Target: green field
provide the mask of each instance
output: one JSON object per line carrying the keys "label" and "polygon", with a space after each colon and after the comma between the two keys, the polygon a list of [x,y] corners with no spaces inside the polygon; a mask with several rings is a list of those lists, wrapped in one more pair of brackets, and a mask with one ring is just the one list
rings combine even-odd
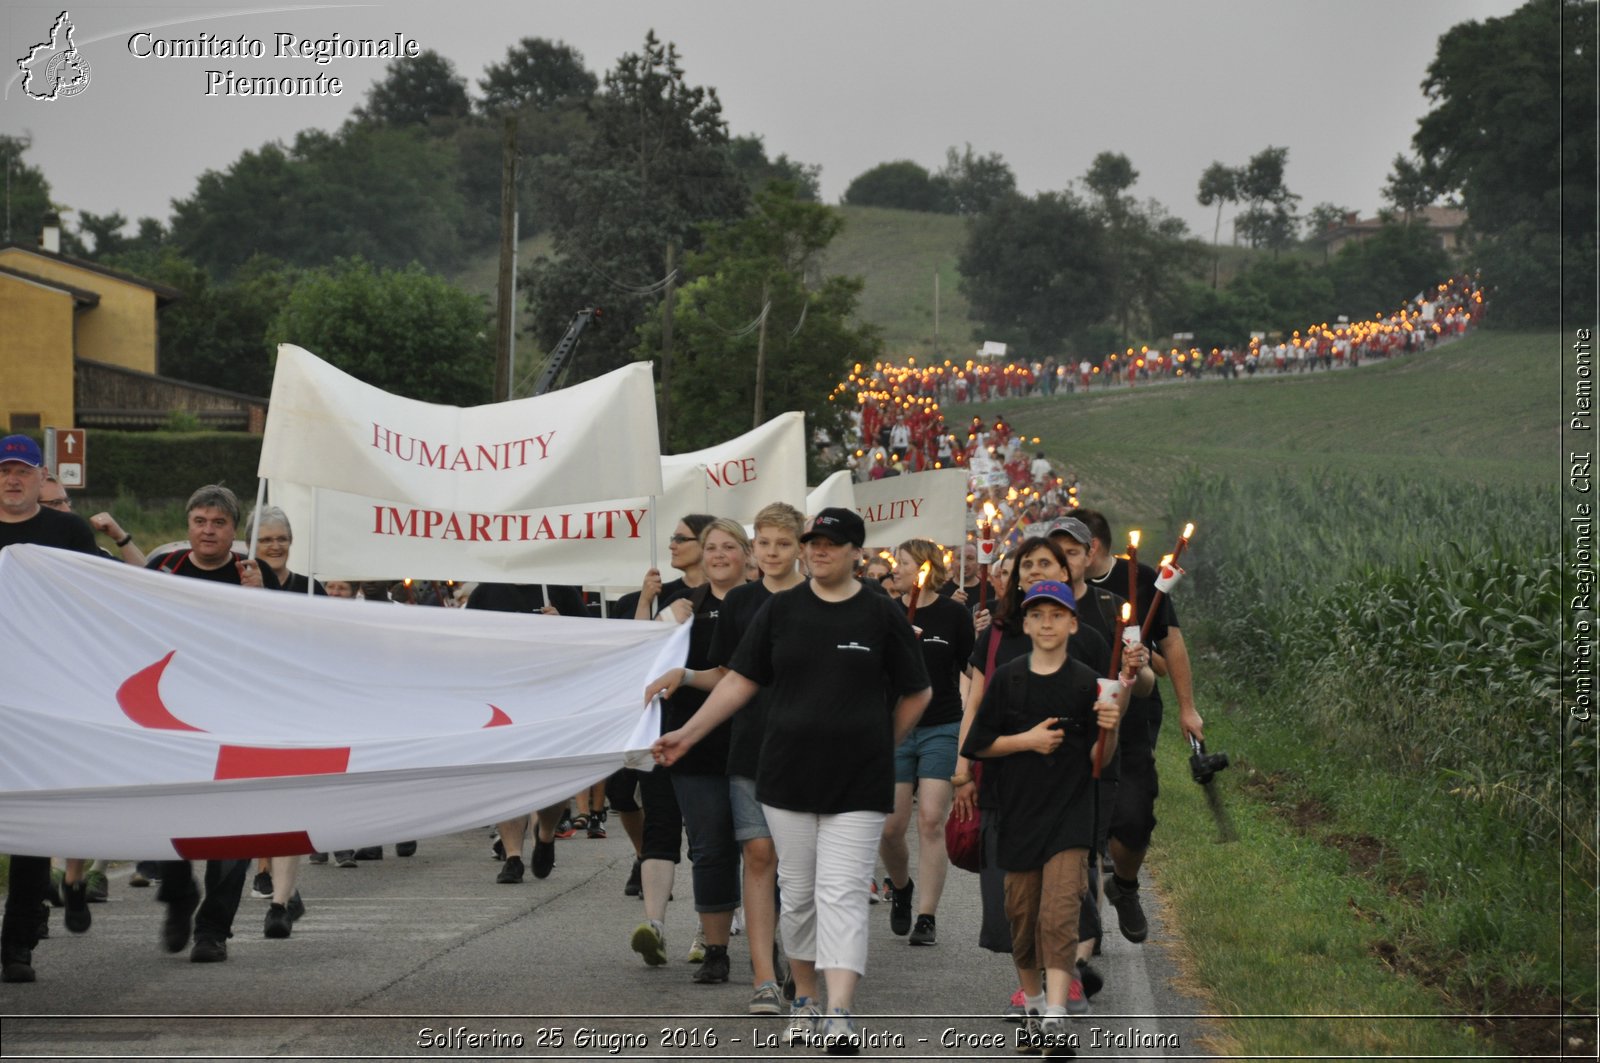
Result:
{"label": "green field", "polygon": [[1222,846],[1169,714],[1161,744],[1162,798],[1149,868],[1172,906],[1185,973],[1218,1015],[1211,1047],[1229,1054],[1460,1057],[1594,1051],[1593,1023],[1507,1017],[1595,1010],[1595,880],[1592,734],[1566,726],[1549,682],[1558,658],[1559,336],[1481,333],[1429,353],[1352,371],[1273,380],[1187,384],[1008,402],[992,406],[1082,478],[1084,503],[1105,510],[1117,531],[1137,524],[1160,551],[1184,519],[1199,525],[1187,562],[1192,580],[1179,592],[1210,749],[1230,751],[1235,765],[1218,779],[1240,839]]}

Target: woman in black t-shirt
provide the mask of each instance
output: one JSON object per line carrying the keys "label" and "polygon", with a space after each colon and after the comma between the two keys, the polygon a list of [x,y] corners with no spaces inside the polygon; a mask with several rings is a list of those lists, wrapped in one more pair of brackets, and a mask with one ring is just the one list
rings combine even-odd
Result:
{"label": "woman in black t-shirt", "polygon": [[313,593],[326,595],[326,590],[320,582],[314,582],[307,576],[291,572],[287,566],[293,539],[292,529],[286,513],[279,506],[265,506],[247,518],[246,527],[254,529],[257,559],[266,567],[271,569],[278,581],[278,589],[304,594],[315,584]]}
{"label": "woman in black t-shirt", "polygon": [[[759,613],[710,699],[681,729],[664,734],[652,747],[658,764],[673,765],[766,685],[769,689],[769,714],[758,771],[757,792],[776,844],[783,901],[781,928],[797,989],[787,1036],[792,1045],[814,1038],[821,1018],[816,972],[823,970],[831,1009],[820,1035],[844,1047],[861,1046],[849,1009],[866,960],[868,894],[861,886],[871,877],[884,817],[893,808],[893,749],[913,728],[931,697],[927,674],[909,624],[892,599],[868,591],[853,576],[866,535],[861,517],[852,510],[831,507],[818,514],[803,537],[811,580],[774,598]],[[891,711],[885,694],[897,698]]]}
{"label": "woman in black t-shirt", "polygon": [[[670,767],[660,767],[642,776],[645,813],[642,878],[646,920],[633,931],[632,946],[652,966],[666,961],[663,924],[684,826],[688,831],[695,904],[700,919],[704,953],[693,980],[703,984],[726,982],[731,972],[727,952],[734,910],[739,906],[739,859],[726,771],[732,725],[723,723]],[[699,533],[699,559],[708,581],[661,614],[663,618],[687,614],[693,628],[685,667],[673,669],[649,684],[647,697],[663,694],[662,731],[675,730],[693,717],[721,676],[711,657],[711,644],[725,596],[743,583],[749,542],[740,523],[717,517]]]}
{"label": "woman in black t-shirt", "polygon": [[[886,822],[879,849],[893,887],[890,909],[891,930],[898,936],[910,935],[910,945],[925,946],[936,944],[936,913],[949,863],[945,847],[944,825],[950,809],[962,705],[959,681],[975,641],[969,610],[935,591],[948,577],[942,548],[929,540],[918,539],[899,544],[893,585],[907,611],[916,602],[914,625],[932,685],[932,701],[910,736],[895,750],[895,808]],[[907,836],[915,788],[919,844],[918,879],[911,880]],[[915,882],[921,883],[914,927],[912,917]],[[917,581],[924,565],[929,569],[920,589]]]}

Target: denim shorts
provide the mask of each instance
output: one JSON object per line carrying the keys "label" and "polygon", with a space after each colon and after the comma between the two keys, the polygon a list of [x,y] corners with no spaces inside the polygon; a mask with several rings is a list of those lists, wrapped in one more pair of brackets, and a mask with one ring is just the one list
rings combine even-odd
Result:
{"label": "denim shorts", "polygon": [[730,776],[728,780],[732,813],[734,838],[740,843],[763,838],[772,838],[762,806],[756,799],[756,783],[754,779],[741,776]]}
{"label": "denim shorts", "polygon": [[932,779],[949,780],[955,772],[960,722],[954,721],[946,724],[914,728],[911,734],[896,749],[894,759],[896,783],[911,783],[919,779]]}

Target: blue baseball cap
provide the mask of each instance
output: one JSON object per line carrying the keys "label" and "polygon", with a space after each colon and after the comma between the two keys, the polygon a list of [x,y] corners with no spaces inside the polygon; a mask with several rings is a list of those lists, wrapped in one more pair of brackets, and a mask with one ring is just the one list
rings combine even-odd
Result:
{"label": "blue baseball cap", "polygon": [[1022,608],[1025,613],[1034,602],[1045,600],[1051,601],[1066,608],[1076,616],[1078,611],[1075,596],[1070,586],[1056,581],[1042,581],[1033,585],[1027,592],[1022,601]]}
{"label": "blue baseball cap", "polygon": [[0,439],[0,462],[17,461],[33,467],[38,467],[44,464],[43,455],[37,443],[28,436],[17,434]]}

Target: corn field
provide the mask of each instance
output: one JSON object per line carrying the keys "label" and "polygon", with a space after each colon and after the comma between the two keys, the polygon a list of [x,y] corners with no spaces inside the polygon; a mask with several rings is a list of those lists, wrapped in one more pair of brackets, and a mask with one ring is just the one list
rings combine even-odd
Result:
{"label": "corn field", "polygon": [[1174,521],[1193,520],[1202,529],[1189,555],[1191,611],[1203,616],[1202,631],[1229,671],[1258,683],[1273,702],[1336,745],[1358,743],[1396,755],[1398,764],[1435,772],[1453,791],[1501,811],[1529,841],[1585,840],[1592,832],[1586,823],[1560,821],[1562,783],[1577,795],[1594,792],[1595,736],[1566,719],[1560,700],[1561,617],[1558,497],[1554,489],[1485,490],[1459,481],[1430,484],[1368,478],[1358,482],[1329,473],[1245,479],[1195,475],[1182,478],[1171,499]]}

